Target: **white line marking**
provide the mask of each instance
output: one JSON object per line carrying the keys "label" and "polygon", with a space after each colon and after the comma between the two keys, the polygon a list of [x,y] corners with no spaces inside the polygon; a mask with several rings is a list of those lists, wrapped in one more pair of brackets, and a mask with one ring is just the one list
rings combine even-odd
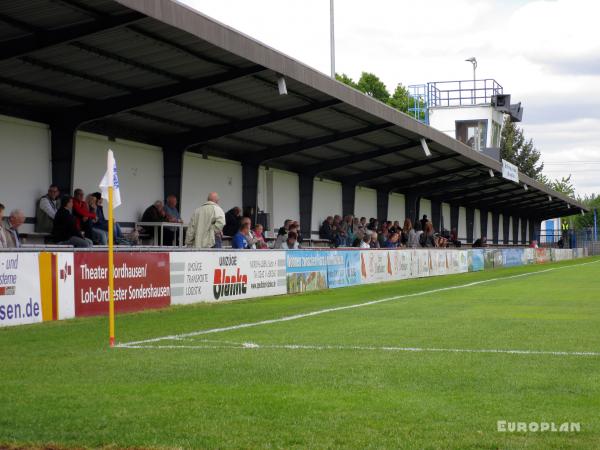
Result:
{"label": "white line marking", "polygon": [[174,340],[202,335],[218,333],[271,324],[296,320],[309,317],[340,311],[364,307],[396,300],[421,296],[447,291],[467,288],[497,281],[502,281],[545,273],[557,270],[582,266],[599,263],[599,260],[566,266],[549,268],[542,270],[504,277],[500,277],[468,283],[466,284],[435,289],[408,294],[394,296],[366,302],[343,306],[329,308],[277,318],[216,328],[175,335],[171,335],[143,340],[117,344],[115,347],[125,347],[135,345],[157,342],[167,340]]}
{"label": "white line marking", "polygon": [[380,347],[374,346],[350,346],[328,345],[281,344],[258,344],[250,342],[246,342],[233,345],[196,345],[141,345],[124,344],[120,345],[121,348],[136,349],[244,349],[271,349],[294,350],[316,350],[320,351],[329,350],[375,351],[410,352],[462,353],[480,353],[503,354],[531,355],[574,356],[587,356],[600,357],[600,352],[576,351],[551,351],[529,350],[507,349],[467,349],[445,348],[407,347],[384,346]]}

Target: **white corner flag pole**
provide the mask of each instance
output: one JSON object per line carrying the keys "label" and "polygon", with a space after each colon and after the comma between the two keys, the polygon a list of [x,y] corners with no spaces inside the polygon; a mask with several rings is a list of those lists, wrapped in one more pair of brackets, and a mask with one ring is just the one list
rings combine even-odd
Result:
{"label": "white corner flag pole", "polygon": [[100,186],[103,198],[107,198],[108,202],[108,282],[109,304],[109,343],[110,347],[114,347],[115,341],[115,318],[114,295],[114,218],[113,209],[119,206],[121,202],[118,177],[116,164],[112,150],[109,149],[107,157],[107,171],[101,181]]}

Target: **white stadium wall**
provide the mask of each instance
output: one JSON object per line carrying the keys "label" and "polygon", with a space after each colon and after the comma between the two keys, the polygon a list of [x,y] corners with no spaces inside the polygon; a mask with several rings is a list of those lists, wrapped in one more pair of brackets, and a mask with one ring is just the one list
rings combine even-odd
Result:
{"label": "white stadium wall", "polygon": [[509,218],[509,229],[508,234],[509,240],[509,244],[512,244],[513,242],[513,218],[511,215]]}
{"label": "white stadium wall", "polygon": [[[12,209],[22,209],[27,217],[35,217],[35,211],[37,199],[46,193],[51,180],[50,133],[46,125],[0,115],[0,148],[2,152],[2,161],[0,165],[0,202],[6,206],[6,217]],[[27,224],[20,229],[24,231],[32,231],[34,226]]]}
{"label": "white stadium wall", "polygon": [[499,216],[498,241],[499,243],[503,243],[504,236],[503,231],[504,233],[503,214],[500,214]]}
{"label": "white stadium wall", "polygon": [[402,224],[406,217],[405,204],[405,195],[396,193],[391,193],[389,197],[388,210],[387,219],[393,221],[398,220]]}
{"label": "white stadium wall", "polygon": [[441,223],[446,229],[450,229],[451,223],[451,208],[449,204],[447,203],[442,203],[441,212]]}
{"label": "white stadium wall", "polygon": [[[432,218],[432,209],[431,200],[430,200],[424,198],[420,199],[419,215],[419,219],[423,217],[423,215],[427,215],[428,218],[431,222]],[[434,230],[437,232],[440,230]]]}
{"label": "white stadium wall", "polygon": [[368,221],[372,217],[377,218],[377,193],[375,189],[358,186],[355,192],[355,208],[354,212],[356,217],[366,217]]}
{"label": "white stadium wall", "polygon": [[209,157],[205,160],[201,155],[189,152],[185,152],[184,158],[182,179],[181,212],[183,220],[188,222],[194,210],[206,201],[207,195],[214,190],[219,194],[221,207],[226,211],[236,206],[242,207],[242,167],[240,163],[235,161]]}
{"label": "white stadium wall", "polygon": [[481,212],[479,209],[475,209],[474,212],[474,222],[473,241],[474,241],[482,237],[481,228]]}
{"label": "white stadium wall", "polygon": [[487,228],[486,233],[487,241],[490,242],[492,241],[493,233],[493,224],[492,226],[493,220],[493,216],[491,212],[488,212]]}
{"label": "white stadium wall", "polygon": [[[465,207],[459,207],[458,227],[458,231],[457,229],[459,239],[460,239],[466,242],[467,232],[466,209]],[[445,227],[450,231],[451,227]]]}
{"label": "white stadium wall", "polygon": [[99,183],[106,169],[106,153],[109,148],[114,151],[118,169],[121,194],[123,205],[115,210],[115,216],[117,220],[128,222],[139,221],[144,210],[155,201],[163,199],[163,158],[161,148],[124,140],[109,141],[108,137],[78,131],[76,138],[73,185],[74,189],[79,188],[83,189],[86,194],[99,190]]}
{"label": "white stadium wall", "polygon": [[311,230],[318,230],[323,221],[327,216],[340,215],[342,214],[342,186],[339,182],[323,179],[314,179],[314,185],[313,192],[312,219]]}
{"label": "white stadium wall", "polygon": [[298,175],[294,173],[276,169],[269,169],[266,174],[267,178],[267,185],[268,211],[272,213],[273,225],[275,230],[282,226],[286,219],[299,220],[299,179]]}

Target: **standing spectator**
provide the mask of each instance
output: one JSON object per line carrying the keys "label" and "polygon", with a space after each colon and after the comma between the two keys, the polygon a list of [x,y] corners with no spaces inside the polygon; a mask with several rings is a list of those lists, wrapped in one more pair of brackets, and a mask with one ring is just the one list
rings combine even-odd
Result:
{"label": "standing spectator", "polygon": [[198,248],[216,248],[220,247],[220,239],[221,233],[225,224],[225,214],[223,210],[219,205],[219,195],[215,192],[211,192],[208,196],[207,201],[200,207],[196,209],[191,218],[188,227],[186,235],[186,245]]}
{"label": "standing spectator", "polygon": [[250,240],[250,227],[248,222],[242,222],[240,229],[234,236],[232,240],[232,248],[237,249],[247,249],[251,248]]}
{"label": "standing spectator", "polygon": [[59,207],[59,194],[60,194],[58,186],[53,184],[48,188],[48,192],[38,200],[36,210],[36,218],[35,231],[39,233],[51,233],[52,231],[54,218]]}
{"label": "standing spectator", "polygon": [[60,207],[55,216],[53,226],[52,237],[55,242],[62,245],[71,245],[77,248],[88,248],[92,246],[92,242],[90,239],[84,238],[83,233],[77,226],[76,218],[72,215],[73,202],[73,198],[67,196],[62,199]]}
{"label": "standing spectator", "polygon": [[234,207],[228,211],[225,215],[225,225],[223,229],[224,235],[229,236],[233,236],[239,231],[241,223],[241,209],[238,207]]}
{"label": "standing spectator", "polygon": [[299,243],[297,241],[297,236],[295,232],[294,231],[290,231],[287,235],[286,239],[283,243],[282,241],[280,248],[285,249],[299,249],[300,247]]}
{"label": "standing spectator", "polygon": [[426,224],[429,222],[428,217],[427,215],[423,215],[421,220],[420,221],[421,225],[421,229],[425,232],[426,228]]}
{"label": "standing spectator", "polygon": [[[157,200],[143,212],[141,222],[155,223],[168,222],[164,207],[163,201]],[[163,229],[163,240],[162,244],[172,246],[174,243],[175,234],[173,230],[165,227]],[[147,231],[151,239],[154,239],[156,227],[148,227]]]}
{"label": "standing spectator", "polygon": [[171,195],[167,196],[166,201],[164,207],[165,214],[168,221],[172,223],[183,223],[179,210],[177,209],[177,205],[178,201],[176,196],[171,194]]}
{"label": "standing spectator", "polygon": [[8,240],[9,238],[7,233],[5,229],[4,228],[4,214],[5,206],[2,204],[0,204],[0,248],[8,248]]}

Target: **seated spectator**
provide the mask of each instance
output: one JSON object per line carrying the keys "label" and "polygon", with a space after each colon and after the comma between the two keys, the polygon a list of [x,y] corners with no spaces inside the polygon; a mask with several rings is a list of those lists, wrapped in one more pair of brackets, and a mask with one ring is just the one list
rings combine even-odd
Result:
{"label": "seated spectator", "polygon": [[359,248],[364,249],[370,249],[371,247],[370,242],[371,244],[371,235],[369,231],[367,229],[366,233],[365,231],[359,245]]}
{"label": "seated spectator", "polygon": [[379,223],[377,219],[374,218],[373,217],[367,226],[367,229],[373,231],[377,231],[379,227]]}
{"label": "seated spectator", "polygon": [[462,243],[461,242],[458,238],[458,233],[456,228],[452,228],[449,238],[449,243],[455,246],[456,247],[461,247]]}
{"label": "seated spectator", "polygon": [[67,196],[61,200],[61,206],[57,212],[54,219],[52,235],[54,242],[64,245],[71,245],[78,248],[88,248],[93,245],[91,240],[84,237],[83,232],[78,229],[76,218],[72,215],[73,199]]}
{"label": "seated spectator", "polygon": [[[72,209],[72,213],[75,218],[78,230],[83,232],[86,237],[93,240],[92,231],[92,221],[96,219],[96,215],[89,210],[88,204],[85,200],[85,195],[82,189],[75,189],[72,200],[73,204]],[[98,238],[97,234],[95,238]]]}
{"label": "seated spectator", "polygon": [[371,238],[369,244],[370,248],[380,248],[380,244],[377,232],[375,231],[371,231],[370,236]]}
{"label": "seated spectator", "polygon": [[412,233],[414,236],[415,232],[413,229],[411,220],[407,217],[404,221],[403,226],[401,232],[401,243],[405,246],[409,246],[408,244]]}
{"label": "seated spectator", "polygon": [[234,236],[239,231],[241,223],[242,216],[241,215],[241,210],[239,207],[235,207],[226,212],[225,217],[225,225],[223,228],[223,234],[227,236]]}
{"label": "seated spectator", "polygon": [[420,222],[417,221],[408,236],[407,245],[408,248],[416,248],[420,246],[420,239],[423,233]]}
{"label": "seated spectator", "polygon": [[9,237],[4,228],[4,214],[5,206],[2,204],[0,204],[0,248],[8,248],[8,241]]}
{"label": "seated spectator", "polygon": [[385,244],[389,237],[389,232],[387,228],[387,224],[384,224],[384,226],[382,229],[381,233],[379,233],[378,238],[379,248],[381,248],[385,247]]}
{"label": "seated spectator", "polygon": [[321,239],[325,239],[331,242],[333,237],[332,228],[333,222],[333,218],[332,216],[328,216],[323,222],[319,230],[319,238]]}
{"label": "seated spectator", "polygon": [[538,241],[536,240],[532,240],[529,246],[529,248],[539,248],[538,245]]}
{"label": "seated spectator", "polygon": [[297,241],[297,236],[295,232],[294,231],[290,231],[287,235],[286,240],[282,243],[280,248],[285,249],[299,249],[300,247],[299,243]]}
{"label": "seated spectator", "polygon": [[108,231],[103,230],[95,226],[98,222],[97,211],[97,199],[94,195],[90,194],[86,196],[86,203],[87,203],[89,212],[94,214],[97,218],[89,220],[90,228],[88,235],[89,238],[91,238],[92,242],[97,245],[107,245],[108,241]]}
{"label": "seated spectator", "polygon": [[419,242],[422,247],[431,248],[437,247],[432,223],[427,221],[425,228],[420,238]]}
{"label": "seated spectator", "polygon": [[257,245],[256,245],[258,241],[254,235],[252,228],[251,221],[250,217],[242,217],[241,222],[241,226],[247,223],[248,229],[247,239],[249,248],[253,249],[257,249]]}
{"label": "seated spectator", "polygon": [[[164,205],[162,201],[158,200],[152,205],[147,208],[144,212],[141,220],[142,222],[155,223],[168,222],[164,209]],[[173,230],[166,227],[163,230],[163,244],[165,245],[172,246],[174,242],[175,234]],[[145,230],[149,234],[151,239],[154,239],[155,227],[146,227]],[[159,235],[160,237],[160,230]]]}
{"label": "seated spectator", "polygon": [[263,233],[263,229],[264,229],[262,224],[255,224],[254,228],[253,229],[253,235],[256,241],[256,248],[263,249],[269,248],[264,237]]}
{"label": "seated spectator", "polygon": [[400,236],[399,233],[394,233],[390,234],[387,240],[384,245],[384,248],[395,248],[399,247],[399,240]]}
{"label": "seated spectator", "polygon": [[[289,219],[285,219],[283,227],[278,230],[278,234],[274,243],[273,248],[277,249],[281,247],[282,243],[286,241],[289,231],[297,232],[297,228],[293,220]],[[296,236],[297,238],[297,233]]]}
{"label": "seated spectator", "polygon": [[25,221],[25,215],[23,211],[19,209],[16,209],[11,211],[9,216],[7,218],[3,218],[2,226],[6,237],[6,248],[18,248],[22,246],[20,239],[18,229],[22,226]]}
{"label": "seated spectator", "polygon": [[486,236],[482,236],[482,237],[478,239],[473,243],[472,247],[475,248],[482,248],[487,247],[487,238]]}
{"label": "seated spectator", "polygon": [[250,247],[249,240],[250,242],[250,226],[248,222],[242,222],[240,229],[234,236],[232,240],[232,248],[237,249],[249,249]]}
{"label": "seated spectator", "polygon": [[297,236],[297,242],[301,245],[303,241],[303,237],[301,231],[300,225],[298,221],[297,220],[293,220],[291,226],[292,224],[295,228],[295,230],[294,230]]}
{"label": "seated spectator", "polygon": [[334,248],[338,247],[343,246],[346,240],[346,235],[341,221],[341,217],[336,215],[334,218],[332,226],[332,236],[331,243]]}
{"label": "seated spectator", "polygon": [[[103,200],[100,192],[96,192],[92,194],[96,199],[95,212],[97,219],[93,224],[93,227],[103,231],[108,235],[108,221],[103,210]],[[138,232],[134,230],[131,234],[126,237],[122,231],[118,222],[114,221],[114,243],[120,245],[137,245],[139,238]]]}
{"label": "seated spectator", "polygon": [[58,186],[53,184],[48,188],[48,192],[38,200],[36,210],[36,218],[35,231],[39,233],[51,233],[52,231],[54,217],[59,207],[59,194],[60,194]]}
{"label": "seated spectator", "polygon": [[167,220],[172,223],[183,223],[179,210],[177,209],[177,205],[178,201],[176,196],[171,194],[171,195],[167,196],[164,208]]}
{"label": "seated spectator", "polygon": [[367,224],[367,220],[366,217],[361,217],[359,223],[363,228],[365,228]]}

